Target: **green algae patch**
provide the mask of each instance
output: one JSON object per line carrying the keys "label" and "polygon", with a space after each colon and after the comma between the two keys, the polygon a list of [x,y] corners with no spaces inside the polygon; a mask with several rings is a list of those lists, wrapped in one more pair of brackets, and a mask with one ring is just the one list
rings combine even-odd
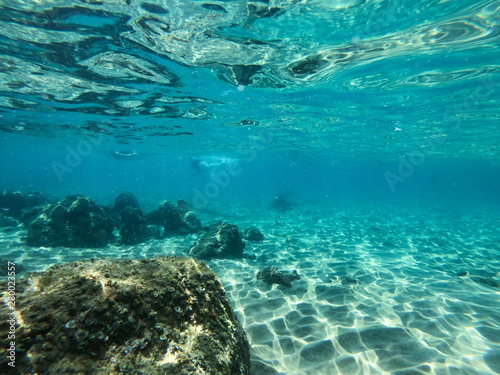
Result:
{"label": "green algae patch", "polygon": [[[151,259],[132,260],[100,259],[55,265],[43,272],[29,274],[18,281],[15,316],[16,322],[16,368],[8,370],[13,374],[140,374],[248,374],[250,358],[247,338],[233,312],[217,277],[204,263],[190,258],[159,257]],[[4,325],[11,313],[4,302],[0,308],[0,324]],[[7,327],[0,327],[1,351],[8,347]],[[3,361],[6,353],[0,353]]]}

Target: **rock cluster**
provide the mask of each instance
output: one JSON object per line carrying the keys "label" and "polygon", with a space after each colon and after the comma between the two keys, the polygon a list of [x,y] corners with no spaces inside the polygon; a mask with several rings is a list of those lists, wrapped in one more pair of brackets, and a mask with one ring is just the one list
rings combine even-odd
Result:
{"label": "rock cluster", "polygon": [[29,209],[33,207],[41,205],[47,202],[48,199],[38,192],[33,192],[28,194],[24,194],[18,191],[4,191],[0,193],[0,209],[3,215],[13,218],[20,221],[24,213]]}
{"label": "rock cluster", "polygon": [[68,197],[55,204],[49,205],[28,227],[26,242],[28,246],[52,246],[83,247],[96,248],[106,246],[113,237],[114,222],[104,209],[96,204],[89,198],[78,195]]}
{"label": "rock cluster", "polygon": [[70,196],[56,203],[25,212],[22,216],[22,221],[28,228],[26,243],[30,246],[49,246],[88,247],[93,248],[106,246],[110,241],[114,240],[113,230],[118,227],[120,236],[119,243],[127,245],[139,244],[153,238],[160,239],[162,235],[160,227],[163,227],[163,236],[169,236],[193,234],[201,232],[204,228],[189,204],[183,200],[179,200],[175,205],[168,201],[164,201],[157,210],[145,215],[140,208],[137,198],[131,192],[125,192],[116,197],[113,207],[102,207],[95,204],[90,198],[82,196]]}
{"label": "rock cluster", "polygon": [[[249,346],[246,336],[231,308],[220,283],[213,272],[203,263],[190,259],[171,257],[159,257],[154,259],[134,260],[91,260],[53,266],[44,272],[30,274],[18,280],[16,307],[16,368],[12,369],[5,363],[0,363],[7,374],[110,374],[225,374],[229,375],[248,374],[250,361]],[[0,307],[0,362],[5,361],[8,338],[8,307],[3,303]]]}

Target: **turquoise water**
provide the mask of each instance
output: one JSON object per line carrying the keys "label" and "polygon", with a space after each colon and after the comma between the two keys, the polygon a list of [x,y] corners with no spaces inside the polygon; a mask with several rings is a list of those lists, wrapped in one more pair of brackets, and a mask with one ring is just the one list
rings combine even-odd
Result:
{"label": "turquoise water", "polygon": [[[143,1],[125,0],[68,2],[57,0],[24,2],[1,0],[0,13],[0,190],[39,191],[58,200],[73,194],[84,194],[101,205],[112,205],[118,193],[132,191],[145,213],[157,208],[161,201],[183,198],[191,204],[204,224],[219,218],[244,228],[256,224],[267,238],[263,243],[248,243],[245,252],[256,259],[210,261],[226,289],[251,342],[253,374],[500,374],[500,63],[500,1],[271,0],[267,1]],[[197,241],[194,235],[149,241],[135,246],[110,245],[102,249],[35,248],[25,246],[26,227],[4,228],[0,240],[0,257],[22,263],[24,272],[45,269],[49,264],[94,256],[131,257],[177,254]],[[289,272],[296,269],[302,278],[289,290],[255,281],[256,272],[269,264]],[[268,206],[280,194],[295,204],[289,211],[275,211]],[[346,275],[359,281],[353,285],[341,282]]]}

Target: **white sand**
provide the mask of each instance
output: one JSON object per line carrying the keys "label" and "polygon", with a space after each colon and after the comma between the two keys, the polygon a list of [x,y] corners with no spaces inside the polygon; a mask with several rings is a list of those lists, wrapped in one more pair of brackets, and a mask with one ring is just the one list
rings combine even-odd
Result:
{"label": "white sand", "polygon": [[[252,373],[256,375],[277,374],[406,374],[500,374],[500,214],[493,212],[464,213],[459,211],[442,214],[410,209],[365,206],[354,208],[341,208],[302,207],[283,213],[262,209],[237,209],[239,216],[227,219],[241,229],[255,224],[264,233],[266,240],[260,243],[249,242],[244,252],[256,259],[228,260],[220,259],[207,262],[220,278],[245,329],[252,347]],[[27,248],[17,238],[22,232],[2,233],[0,241],[2,257],[21,262],[26,270],[44,269],[48,264],[90,257],[147,257],[157,255],[179,254],[195,242],[196,236],[180,237],[128,247],[109,246],[98,250]],[[294,282],[292,288],[270,286],[255,278],[257,271],[271,264],[283,271],[297,270],[302,279]],[[201,215],[205,222],[216,217]],[[468,272],[467,277],[456,276],[461,271]]]}

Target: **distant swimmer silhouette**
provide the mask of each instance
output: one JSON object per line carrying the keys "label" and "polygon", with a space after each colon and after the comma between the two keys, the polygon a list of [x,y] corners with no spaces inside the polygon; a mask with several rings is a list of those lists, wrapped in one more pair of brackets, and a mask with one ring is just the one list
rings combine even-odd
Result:
{"label": "distant swimmer silhouette", "polygon": [[233,159],[226,157],[210,156],[208,157],[190,157],[189,160],[191,167],[196,171],[191,177],[195,176],[204,172],[207,172],[210,176],[214,176],[216,172],[223,168],[230,168],[230,167],[238,164],[238,159]]}
{"label": "distant swimmer silhouette", "polygon": [[109,152],[109,155],[112,157],[119,159],[136,158],[140,155],[138,152],[131,150],[117,150],[115,151]]}

